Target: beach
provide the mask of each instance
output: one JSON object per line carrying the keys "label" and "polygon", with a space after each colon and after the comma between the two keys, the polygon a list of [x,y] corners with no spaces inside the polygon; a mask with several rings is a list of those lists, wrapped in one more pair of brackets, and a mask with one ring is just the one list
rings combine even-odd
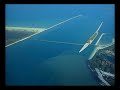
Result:
{"label": "beach", "polygon": [[44,28],[36,28],[22,27],[5,27],[6,33],[6,47],[7,47],[14,44],[24,40],[31,37],[32,36],[36,34],[44,31],[46,29]]}

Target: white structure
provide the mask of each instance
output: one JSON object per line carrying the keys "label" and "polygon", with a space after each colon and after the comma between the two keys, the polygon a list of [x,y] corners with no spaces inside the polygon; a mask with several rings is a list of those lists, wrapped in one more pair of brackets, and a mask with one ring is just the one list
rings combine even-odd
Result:
{"label": "white structure", "polygon": [[97,68],[95,68],[96,73],[97,71],[98,77],[105,85],[110,86],[112,86],[106,81],[105,81],[99,69]]}
{"label": "white structure", "polygon": [[103,23],[102,21],[101,23],[97,30],[96,31],[88,40],[80,50],[79,53],[81,52],[91,44],[94,40],[98,34],[98,32]]}

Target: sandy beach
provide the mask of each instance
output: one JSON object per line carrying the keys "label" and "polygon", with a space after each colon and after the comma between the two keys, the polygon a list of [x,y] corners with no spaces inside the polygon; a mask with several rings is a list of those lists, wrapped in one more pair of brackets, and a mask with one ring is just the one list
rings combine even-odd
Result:
{"label": "sandy beach", "polygon": [[23,27],[7,27],[9,26],[5,27],[5,30],[10,30],[11,31],[16,30],[14,31],[18,30],[23,31],[36,32],[40,32],[45,30],[45,28],[35,28]]}
{"label": "sandy beach", "polygon": [[7,47],[14,44],[24,40],[31,37],[32,36],[36,35],[37,34],[46,30],[45,28],[35,28],[21,27],[5,27],[6,33],[6,46],[4,47]]}

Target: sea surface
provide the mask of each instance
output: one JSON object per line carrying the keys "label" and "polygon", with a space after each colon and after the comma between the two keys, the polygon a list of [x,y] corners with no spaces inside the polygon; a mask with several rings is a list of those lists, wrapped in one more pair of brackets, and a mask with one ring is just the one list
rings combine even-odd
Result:
{"label": "sea surface", "polygon": [[[111,33],[115,34],[114,33],[114,5],[110,4],[92,5],[86,4],[88,5],[80,4],[63,4],[65,5],[59,4],[53,4],[55,5],[49,4],[35,5],[33,4],[29,5],[23,4],[25,5],[20,5],[18,4],[14,5],[10,4],[6,4],[6,13],[5,11],[6,19],[6,26],[32,27],[40,27],[47,28],[53,25],[70,18],[80,14],[84,16],[79,17],[53,28],[38,34],[26,40],[13,45],[6,48],[5,73],[5,80],[6,85],[45,85],[59,86],[63,85],[84,86],[94,86],[99,85],[89,69],[86,62],[87,62],[89,56],[94,47],[94,45],[92,45],[85,49],[82,53],[78,53],[82,46],[65,44],[52,43],[48,42],[43,42],[39,40],[46,40],[55,41],[66,42],[79,43],[84,44],[87,40],[96,30],[102,21],[104,22],[104,23],[100,30],[100,34],[98,35],[99,37],[102,32]],[[95,43],[98,38],[98,37],[94,40],[93,44]]]}

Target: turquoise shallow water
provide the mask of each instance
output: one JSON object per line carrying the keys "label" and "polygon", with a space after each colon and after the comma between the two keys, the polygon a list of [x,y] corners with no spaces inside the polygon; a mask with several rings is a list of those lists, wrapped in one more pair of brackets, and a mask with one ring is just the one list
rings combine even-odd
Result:
{"label": "turquoise shallow water", "polygon": [[[104,6],[106,5],[100,6],[91,6],[91,9],[89,5],[87,7],[82,5],[83,6],[76,5],[68,6],[62,5],[64,6],[49,6],[51,5],[39,6],[39,5],[31,7],[31,6],[16,6],[7,5],[6,12],[6,25],[15,26],[45,27],[47,28],[48,27],[66,19],[71,18],[71,17],[82,13],[86,15],[88,17],[81,17],[74,19],[59,26],[53,28],[47,31],[41,33],[26,40],[22,42],[20,42],[12,46],[6,48],[6,57],[5,64],[6,68],[5,72],[6,84],[9,85],[80,85],[98,85],[98,84],[89,70],[86,62],[89,55],[93,48],[93,46],[89,46],[85,51],[80,54],[78,52],[82,46],[71,45],[52,43],[44,42],[40,42],[41,39],[45,39],[50,40],[66,42],[81,43],[85,43],[88,38],[95,32],[102,20],[103,22],[103,19],[105,23],[101,29],[100,32],[114,32],[114,13],[113,6]],[[38,11],[39,11],[44,13],[38,13]],[[60,11],[58,13],[54,12],[56,11]],[[24,13],[24,15],[22,14],[20,13]],[[95,43],[96,39],[95,41],[92,43]],[[24,7],[25,9],[22,8]]]}

